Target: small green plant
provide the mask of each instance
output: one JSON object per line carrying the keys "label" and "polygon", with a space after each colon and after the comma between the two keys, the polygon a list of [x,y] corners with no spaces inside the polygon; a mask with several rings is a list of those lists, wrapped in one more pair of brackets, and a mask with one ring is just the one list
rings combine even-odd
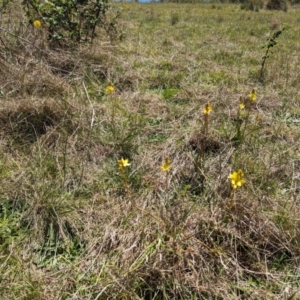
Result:
{"label": "small green plant", "polygon": [[285,29],[285,27],[281,28],[283,29],[278,30],[275,32],[268,38],[267,43],[264,47],[266,50],[265,54],[262,58],[261,68],[260,73],[260,77],[261,81],[264,81],[265,73],[265,65],[266,61],[270,56],[270,52],[273,47],[277,45],[277,40],[282,33]]}
{"label": "small green plant", "polygon": [[171,15],[170,24],[172,25],[176,25],[179,21],[179,14],[177,13],[172,12]]}
{"label": "small green plant", "polygon": [[235,141],[236,139],[237,143],[241,143],[243,139],[244,135],[244,131],[242,131],[242,125],[244,121],[245,109],[245,105],[242,100],[241,98],[240,101],[238,108],[236,120],[235,119],[236,130]]}
{"label": "small green plant", "polygon": [[197,132],[191,140],[190,143],[195,151],[194,162],[193,161],[194,167],[194,173],[193,177],[196,178],[197,186],[196,190],[202,190],[204,186],[204,182],[205,178],[203,174],[203,170],[205,165],[205,154],[209,152],[209,150],[213,145],[213,141],[209,135],[209,128],[210,114],[213,110],[213,109],[210,103],[206,103],[202,110],[203,116],[203,124],[200,132]]}
{"label": "small green plant", "polygon": [[132,153],[137,151],[137,147],[134,147],[134,140],[141,132],[143,128],[144,120],[139,114],[135,114],[125,108],[124,103],[115,96],[115,87],[112,85],[110,85],[105,88],[106,98],[109,102],[109,117],[108,121],[105,125],[105,132],[107,133],[104,138],[106,139],[106,143],[112,146],[114,152],[118,152],[119,157],[131,157]]}
{"label": "small green plant", "polygon": [[178,89],[171,88],[167,88],[163,90],[163,95],[164,99],[169,100],[167,99],[172,99],[177,93],[178,95]]}
{"label": "small green plant", "polygon": [[256,102],[257,101],[257,97],[255,89],[253,89],[248,95],[246,98],[240,97],[237,113],[237,115],[235,121],[236,131],[236,135],[234,136],[234,140],[237,146],[241,144],[244,141],[245,135],[246,130],[248,126],[250,114],[250,112],[253,106]]}
{"label": "small green plant", "polygon": [[195,160],[195,173],[200,172],[201,174],[201,169],[202,169],[205,152],[205,148],[206,150],[208,143],[209,145],[209,139],[208,135],[209,131],[209,116],[213,109],[210,103],[206,103],[204,109],[202,110],[203,116],[203,126],[200,135],[196,136],[199,141],[197,143],[197,150]]}
{"label": "small green plant", "polygon": [[18,232],[20,229],[20,223],[19,219],[20,215],[17,213],[9,211],[9,207],[8,203],[4,202],[0,204],[0,245],[1,245],[0,249],[2,253],[6,252],[9,248],[9,247],[13,240],[18,234]]}
{"label": "small green plant", "polygon": [[81,254],[85,246],[83,241],[80,240],[78,236],[74,235],[73,237],[70,235],[68,239],[62,240],[57,239],[53,225],[51,223],[46,234],[44,243],[40,245],[36,245],[34,248],[33,261],[36,266],[40,268],[45,267],[57,267],[65,263],[65,261],[72,261],[80,254]]}

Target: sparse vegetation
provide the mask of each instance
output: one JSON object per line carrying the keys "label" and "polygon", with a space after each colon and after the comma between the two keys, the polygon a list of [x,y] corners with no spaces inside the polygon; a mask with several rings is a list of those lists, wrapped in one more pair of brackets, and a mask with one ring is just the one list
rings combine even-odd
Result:
{"label": "sparse vegetation", "polygon": [[[220,299],[224,300],[299,299],[300,209],[300,158],[299,153],[300,133],[298,41],[299,27],[296,8],[287,12],[260,9],[259,13],[240,9],[240,4],[112,3],[105,17],[114,19],[113,11],[121,11],[117,29],[124,33],[124,41],[112,40],[104,27],[96,28],[93,43],[89,45],[76,39],[59,47],[47,42],[48,30],[44,25],[45,20],[36,17],[28,24],[28,17],[16,2],[3,2],[0,30],[0,177],[1,181],[0,200],[0,299],[62,300],[141,299]],[[280,46],[272,47],[279,34],[269,35],[280,30],[282,23],[290,26],[280,37]],[[262,48],[267,38],[267,68],[262,61]]]}

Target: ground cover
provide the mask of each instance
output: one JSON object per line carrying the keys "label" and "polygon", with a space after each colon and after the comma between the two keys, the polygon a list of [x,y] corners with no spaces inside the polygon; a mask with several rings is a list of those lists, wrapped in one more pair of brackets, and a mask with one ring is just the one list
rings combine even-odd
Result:
{"label": "ground cover", "polygon": [[[291,6],[287,12],[261,10],[257,12],[241,10],[239,5],[217,4],[157,4],[117,3],[112,6],[122,12],[118,24],[121,41],[111,41],[101,30],[91,46],[81,46],[75,50],[46,48],[43,27],[37,29],[25,22],[21,13],[17,16],[20,22],[2,21],[0,55],[1,72],[0,151],[1,204],[0,209],[0,293],[2,299],[290,299],[298,299],[300,246],[299,219],[300,200],[299,191],[300,170],[299,143],[300,131],[299,90],[299,11]],[[267,58],[262,74],[260,66],[271,36],[284,28]],[[11,17],[15,18],[18,10],[11,10]]]}

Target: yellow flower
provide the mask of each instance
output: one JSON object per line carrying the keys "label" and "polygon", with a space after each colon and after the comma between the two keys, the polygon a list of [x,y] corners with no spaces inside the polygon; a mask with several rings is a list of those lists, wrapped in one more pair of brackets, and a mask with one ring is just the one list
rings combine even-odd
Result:
{"label": "yellow flower", "polygon": [[227,177],[230,179],[231,179],[231,184],[234,189],[237,189],[235,188],[240,187],[245,183],[247,182],[243,179],[244,175],[243,171],[241,169],[239,170],[234,172]]}
{"label": "yellow flower", "polygon": [[42,24],[40,20],[35,20],[33,23],[33,24],[35,28],[39,28],[43,25]]}
{"label": "yellow flower", "polygon": [[105,90],[106,93],[109,94],[116,92],[115,91],[115,87],[112,85],[108,85]]}
{"label": "yellow flower", "polygon": [[240,102],[239,105],[240,110],[246,109],[245,108],[245,104],[242,102]]}
{"label": "yellow flower", "polygon": [[257,98],[255,89],[254,88],[250,94],[248,94],[248,97],[254,102],[256,102]]}
{"label": "yellow flower", "polygon": [[160,167],[162,171],[164,171],[168,172],[170,170],[171,166],[171,162],[169,158],[167,158],[169,157],[165,158],[165,160],[164,164]]}
{"label": "yellow flower", "polygon": [[212,110],[213,110],[211,105],[208,103],[204,106],[206,107],[202,110],[203,114],[208,115],[210,114]]}
{"label": "yellow flower", "polygon": [[123,159],[123,158],[119,160],[118,159],[119,170],[124,170],[124,168],[129,166],[132,164],[130,164],[128,159]]}

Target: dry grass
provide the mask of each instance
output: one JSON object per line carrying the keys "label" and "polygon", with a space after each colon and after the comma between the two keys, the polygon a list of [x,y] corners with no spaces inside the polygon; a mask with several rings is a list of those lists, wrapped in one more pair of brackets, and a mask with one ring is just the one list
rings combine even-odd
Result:
{"label": "dry grass", "polygon": [[[99,39],[90,47],[82,47],[75,52],[51,50],[43,42],[43,32],[37,32],[21,20],[19,24],[3,23],[0,44],[0,88],[1,92],[0,127],[0,167],[1,189],[0,222],[0,287],[1,299],[220,299],[292,299],[298,299],[300,242],[299,225],[299,136],[299,113],[298,11],[291,8],[287,13],[261,10],[260,12],[242,11],[237,5],[205,4],[129,4],[113,4],[123,11],[118,25],[125,35],[124,41],[112,43],[99,33]],[[277,30],[283,23],[288,25],[266,63],[265,81],[261,82],[259,77],[263,46],[273,30]],[[246,98],[254,87],[259,97],[255,105],[247,106],[247,113],[241,118],[237,115],[240,96]],[[233,192],[227,176],[239,168],[244,171],[246,184]],[[208,101],[213,107],[206,130],[202,110]],[[117,168],[119,158],[128,158],[131,164],[124,173]],[[159,169],[167,156],[172,160],[169,174]],[[117,90],[112,94],[105,94],[105,87],[112,83]],[[238,138],[237,129],[241,121],[243,133],[242,138]]]}

